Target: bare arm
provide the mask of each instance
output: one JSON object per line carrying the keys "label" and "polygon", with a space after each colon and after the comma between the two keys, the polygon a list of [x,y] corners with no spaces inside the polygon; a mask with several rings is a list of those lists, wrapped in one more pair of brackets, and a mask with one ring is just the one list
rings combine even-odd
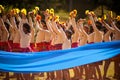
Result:
{"label": "bare arm", "polygon": [[10,20],[10,22],[13,27],[16,31],[18,30],[15,19],[15,17],[11,17]]}
{"label": "bare arm", "polygon": [[80,28],[84,36],[87,37],[88,35],[86,32],[83,28],[83,24],[80,24]]}
{"label": "bare arm", "polygon": [[5,26],[5,25],[2,18],[0,18],[0,27],[2,27],[2,31],[3,31],[5,35],[2,36],[6,37],[5,40],[7,40],[9,35],[9,33]]}
{"label": "bare arm", "polygon": [[115,24],[115,23],[112,18],[110,14],[107,15],[111,25],[116,31],[120,32],[120,31],[116,25]]}
{"label": "bare arm", "polygon": [[8,18],[6,22],[10,25],[10,29],[13,29],[13,27],[9,20],[8,21]]}
{"label": "bare arm", "polygon": [[120,32],[120,31],[116,25],[115,26],[115,22],[112,21],[111,24],[114,29],[119,32]]}
{"label": "bare arm", "polygon": [[95,22],[99,20],[98,19],[96,15],[92,10],[91,13]]}
{"label": "bare arm", "polygon": [[15,16],[18,22],[19,21],[20,23],[21,19],[21,16],[20,18],[19,14],[16,14]]}
{"label": "bare arm", "polygon": [[76,18],[73,18],[69,21],[71,21],[71,24],[75,33],[73,33],[77,36],[79,36],[79,31],[77,27],[77,25],[75,19]]}
{"label": "bare arm", "polygon": [[78,30],[76,23],[75,18],[72,18],[71,20],[70,18],[71,24],[75,32],[79,31]]}
{"label": "bare arm", "polygon": [[29,16],[28,18],[28,22],[29,22],[31,30],[34,31],[32,18]]}
{"label": "bare arm", "polygon": [[109,31],[113,31],[114,29],[108,25],[105,21],[102,21],[104,25]]}
{"label": "bare arm", "polygon": [[51,21],[48,20],[47,22],[46,20],[46,24],[49,31],[53,33],[53,31]]}
{"label": "bare arm", "polygon": [[90,12],[88,15],[89,18],[92,22],[92,26],[95,32],[96,30],[98,33],[99,30],[97,28],[92,15],[91,14]]}
{"label": "bare arm", "polygon": [[6,28],[2,18],[0,18],[0,25],[2,28],[2,30],[8,33],[8,30]]}
{"label": "bare arm", "polygon": [[13,33],[14,28],[13,27],[8,19],[7,20],[6,22],[10,25],[9,28],[9,32],[12,33]]}
{"label": "bare arm", "polygon": [[65,41],[65,39],[68,39],[65,33],[61,27],[60,28],[60,32],[61,30],[63,40]]}
{"label": "bare arm", "polygon": [[70,21],[67,21],[66,24],[65,28],[68,30],[70,27],[71,26]]}
{"label": "bare arm", "polygon": [[60,30],[59,30],[55,21],[52,21],[52,29],[58,34],[60,34]]}
{"label": "bare arm", "polygon": [[23,31],[23,25],[22,27],[23,23],[23,19],[22,18],[19,24],[19,30],[21,34],[25,33]]}
{"label": "bare arm", "polygon": [[85,37],[89,36],[88,35],[84,29],[83,26],[83,22],[86,20],[80,19],[78,23],[78,24],[80,27],[81,32],[84,36]]}

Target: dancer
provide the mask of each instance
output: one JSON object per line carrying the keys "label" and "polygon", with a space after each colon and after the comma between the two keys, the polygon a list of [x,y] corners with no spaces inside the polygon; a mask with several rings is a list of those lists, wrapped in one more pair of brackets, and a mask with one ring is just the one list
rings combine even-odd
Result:
{"label": "dancer", "polygon": [[[1,34],[0,38],[1,36],[0,41],[0,50],[7,51],[9,51],[10,53],[11,49],[10,45],[8,41],[9,33],[8,31],[10,26],[8,26],[10,25],[6,23],[6,26],[4,23],[3,18],[0,17],[0,29],[1,31],[0,36]],[[9,72],[5,72],[6,76],[4,77],[7,79],[9,79]],[[4,72],[1,72],[1,75],[4,75]],[[7,28],[8,28],[8,29],[7,30]]]}
{"label": "dancer", "polygon": [[[12,17],[10,17],[10,22],[13,28],[12,27],[12,31],[13,35],[12,33],[13,37],[13,41],[12,48],[12,52],[20,52],[20,40],[19,27],[18,28],[15,20],[15,17],[10,16]],[[17,16],[17,17],[21,18],[18,16]]]}
{"label": "dancer", "polygon": [[31,33],[31,37],[30,46],[33,52],[37,51],[35,49],[35,43],[36,45],[35,40],[35,31],[32,19],[29,13],[28,14],[28,21],[30,25]]}
{"label": "dancer", "polygon": [[[114,32],[114,28],[110,27],[104,20],[102,22],[105,27],[107,30],[107,31],[104,35],[104,40],[105,42],[109,41],[113,41],[112,40],[111,34]],[[108,58],[106,61],[105,59],[104,72],[103,79],[109,79],[106,77],[109,66],[111,62],[110,58],[109,60]]]}
{"label": "dancer", "polygon": [[[96,42],[102,42],[103,41],[103,34],[104,34],[103,31],[100,31],[102,27],[101,23],[97,21],[96,23],[93,17],[94,16],[96,15],[91,13],[91,12],[88,13],[88,17],[89,17],[89,19],[92,21],[92,27],[94,32],[91,33],[91,34],[88,35],[88,43],[96,43]],[[89,65],[89,68],[91,73],[91,79],[93,75],[95,79],[97,79],[96,70],[97,70],[98,73],[99,79],[102,79],[101,70],[100,71],[99,64],[101,64],[101,62],[97,62]],[[95,70],[95,69],[97,69]]]}
{"label": "dancer", "polygon": [[[3,21],[3,20],[0,16],[0,23],[1,35],[0,48],[0,50],[9,51],[11,51],[11,48],[9,43],[8,42],[9,33]],[[6,23],[8,26],[7,27],[9,27],[9,26],[10,25]],[[8,28],[8,29],[9,29],[10,28]]]}
{"label": "dancer", "polygon": [[[70,18],[70,22],[71,24],[73,29],[73,33],[71,39],[72,41],[71,48],[74,48],[79,46],[80,34],[79,35],[80,32],[78,28],[77,27],[76,22],[74,17],[72,17]],[[74,74],[73,80],[76,79],[82,79],[82,75],[81,74],[83,73],[79,72],[82,70],[79,70],[83,68],[80,67],[75,67],[73,68]]]}
{"label": "dancer", "polygon": [[[114,68],[115,73],[114,74],[114,78],[119,79],[120,79],[120,55],[119,55],[114,58],[113,59],[115,67]],[[111,24],[114,29],[113,40],[120,40],[120,36],[119,38],[120,34],[120,29],[118,27],[120,26],[118,21],[115,25],[115,22],[111,20],[113,19],[110,17],[109,16],[110,20],[109,18]],[[116,25],[117,25],[117,26],[116,27]]]}

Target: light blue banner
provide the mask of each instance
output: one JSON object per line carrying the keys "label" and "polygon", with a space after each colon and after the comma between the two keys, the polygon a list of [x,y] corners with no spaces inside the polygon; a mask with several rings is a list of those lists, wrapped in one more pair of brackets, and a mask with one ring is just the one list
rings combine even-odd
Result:
{"label": "light blue banner", "polygon": [[111,42],[106,42],[90,44],[85,45],[80,47],[64,50],[47,51],[43,52],[36,52],[20,53],[0,51],[0,69],[1,71],[16,72],[28,73],[35,72],[46,72],[51,71],[64,69],[73,67],[87,64],[103,60],[114,57],[115,56],[119,54],[120,54],[120,41],[113,41]]}

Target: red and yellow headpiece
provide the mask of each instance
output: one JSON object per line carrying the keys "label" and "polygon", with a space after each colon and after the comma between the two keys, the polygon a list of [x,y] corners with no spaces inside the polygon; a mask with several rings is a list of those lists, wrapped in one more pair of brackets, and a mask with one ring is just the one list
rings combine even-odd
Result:
{"label": "red and yellow headpiece", "polygon": [[0,7],[0,13],[3,13],[1,12],[5,9],[4,8],[1,4]]}
{"label": "red and yellow headpiece", "polygon": [[27,14],[27,12],[25,8],[24,7],[21,11],[21,13],[25,14],[26,16]]}
{"label": "red and yellow headpiece", "polygon": [[45,12],[50,13],[50,10],[48,9],[45,10],[47,11]]}
{"label": "red and yellow headpiece", "polygon": [[89,12],[89,10],[86,10],[85,12],[86,16]]}
{"label": "red and yellow headpiece", "polygon": [[36,11],[39,11],[39,7],[37,5],[35,8]]}
{"label": "red and yellow headpiece", "polygon": [[75,18],[77,14],[77,10],[75,9],[69,13],[69,14],[70,17],[74,17]]}
{"label": "red and yellow headpiece", "polygon": [[120,21],[120,15],[119,15],[116,17],[117,21]]}
{"label": "red and yellow headpiece", "polygon": [[39,21],[41,20],[41,16],[37,14],[36,16],[36,20]]}

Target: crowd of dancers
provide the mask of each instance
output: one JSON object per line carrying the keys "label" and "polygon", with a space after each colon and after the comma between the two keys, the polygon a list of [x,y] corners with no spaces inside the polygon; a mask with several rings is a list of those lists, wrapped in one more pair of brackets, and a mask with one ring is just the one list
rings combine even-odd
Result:
{"label": "crowd of dancers", "polygon": [[[54,9],[46,9],[45,11],[41,11],[40,12],[39,7],[35,7],[34,10],[27,12],[26,9],[22,9],[21,11],[17,8],[15,8],[6,13],[4,12],[3,7],[4,6],[0,5],[0,50],[12,52],[15,52],[15,54],[20,54],[17,52],[37,52],[55,50],[60,50],[73,48],[87,44],[91,44],[99,42],[104,42],[116,40],[120,40],[120,18],[118,15],[117,19],[112,17],[110,14],[107,14],[107,19],[98,19],[96,15],[93,11],[88,11],[88,9],[85,13],[87,18],[86,19],[78,18],[80,19],[76,20],[77,13],[77,10],[75,10],[71,11],[68,20],[64,21],[60,20],[59,16],[55,15]],[[114,62],[114,77],[119,80],[120,78],[120,57],[119,55],[111,59],[105,60],[104,66],[102,61],[98,62],[76,67],[70,68],[74,71],[74,75],[71,79],[70,74],[70,69],[61,70],[50,72],[46,72],[47,76],[46,80],[83,80],[83,75],[85,75],[85,80],[107,80],[107,73],[109,66],[111,62]],[[19,73],[21,74],[16,73],[15,72],[13,76],[17,77],[17,80],[34,80],[35,75],[41,76],[44,77],[44,73],[35,73],[27,74]],[[4,80],[9,80],[9,73],[1,72],[0,76],[6,74],[6,79]],[[101,71],[100,66],[104,67],[104,74],[102,75]]]}

